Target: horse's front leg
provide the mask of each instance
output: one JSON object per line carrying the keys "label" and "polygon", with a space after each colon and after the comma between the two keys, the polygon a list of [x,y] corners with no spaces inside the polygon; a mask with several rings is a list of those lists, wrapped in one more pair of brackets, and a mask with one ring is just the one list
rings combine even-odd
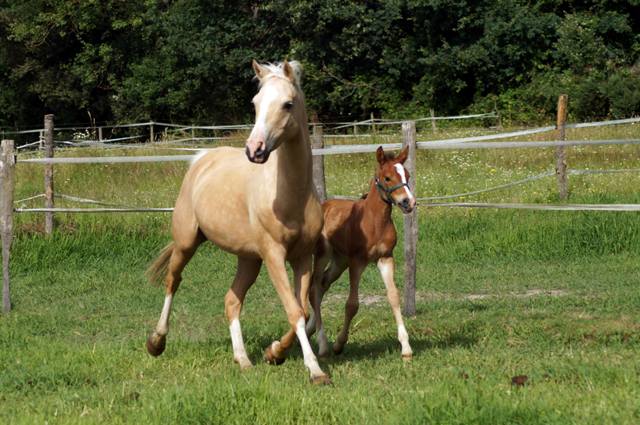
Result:
{"label": "horse's front leg", "polygon": [[[294,294],[290,285],[285,265],[285,251],[281,246],[274,244],[265,250],[264,261],[273,284],[284,306],[292,331],[299,339],[304,358],[304,363],[310,373],[310,378],[313,383],[324,384],[330,383],[329,378],[320,368],[305,331],[305,313],[300,303]],[[311,274],[311,260],[310,255],[307,261],[300,260],[297,264],[300,278],[300,286],[299,297],[307,296]],[[284,359],[284,352],[288,346],[283,347],[283,343],[275,340],[265,352],[265,356],[269,362],[269,355],[275,359]],[[291,345],[293,337],[283,342]]]}
{"label": "horse's front leg", "polygon": [[404,325],[400,307],[400,301],[397,288],[394,281],[394,262],[393,257],[381,257],[377,262],[377,265],[385,285],[387,292],[387,296],[393,312],[394,317],[396,321],[398,332],[398,338],[401,344],[402,349],[401,353],[404,360],[410,360],[412,357],[412,350],[409,344],[409,339],[408,334]]}
{"label": "horse's front leg", "polygon": [[[309,319],[308,302],[311,278],[311,256],[304,257],[290,261],[293,270],[295,293],[297,301],[303,310],[305,322]],[[295,341],[296,335],[296,329],[292,327],[279,341],[277,341],[265,350],[265,360],[272,364],[280,364],[284,362],[288,351]]]}

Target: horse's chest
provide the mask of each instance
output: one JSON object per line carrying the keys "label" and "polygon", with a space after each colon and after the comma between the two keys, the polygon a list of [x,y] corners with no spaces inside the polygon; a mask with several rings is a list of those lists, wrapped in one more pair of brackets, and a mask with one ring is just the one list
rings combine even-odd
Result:
{"label": "horse's chest", "polygon": [[262,231],[268,234],[270,239],[280,244],[286,248],[287,252],[298,251],[310,251],[313,247],[321,230],[322,225],[322,221],[317,219],[313,216],[305,213],[293,217],[281,218],[270,216],[263,223]]}

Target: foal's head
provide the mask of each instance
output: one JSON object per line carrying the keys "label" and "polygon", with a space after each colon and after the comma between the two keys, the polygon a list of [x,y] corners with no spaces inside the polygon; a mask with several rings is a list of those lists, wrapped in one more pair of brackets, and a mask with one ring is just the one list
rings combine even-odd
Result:
{"label": "foal's head", "polygon": [[294,138],[299,134],[300,125],[307,125],[299,122],[304,112],[304,102],[300,86],[301,65],[297,62],[289,62],[285,61],[276,65],[260,65],[254,60],[252,65],[261,87],[252,100],[255,108],[255,124],[246,143],[246,155],[251,162],[258,163],[263,163],[267,161],[271,152],[276,149],[283,143]]}
{"label": "foal's head", "polygon": [[385,202],[398,205],[401,210],[406,214],[411,212],[416,206],[416,200],[409,187],[408,182],[410,177],[408,172],[403,165],[407,158],[408,154],[408,147],[405,147],[396,157],[392,154],[386,154],[381,145],[376,152],[378,164],[375,177],[375,183],[380,195]]}

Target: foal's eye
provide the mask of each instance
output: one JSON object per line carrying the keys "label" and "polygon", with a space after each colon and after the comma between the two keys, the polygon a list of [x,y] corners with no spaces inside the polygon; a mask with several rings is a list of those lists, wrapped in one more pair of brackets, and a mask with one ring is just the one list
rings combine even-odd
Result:
{"label": "foal's eye", "polygon": [[388,177],[384,177],[384,179],[386,182],[390,182],[392,180]]}
{"label": "foal's eye", "polygon": [[293,103],[292,101],[288,101],[283,104],[283,109],[287,110],[291,110],[293,107]]}

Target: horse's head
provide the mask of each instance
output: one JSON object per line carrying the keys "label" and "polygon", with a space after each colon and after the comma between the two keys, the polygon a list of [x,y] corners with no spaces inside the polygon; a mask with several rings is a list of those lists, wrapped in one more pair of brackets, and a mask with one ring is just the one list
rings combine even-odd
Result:
{"label": "horse's head", "polygon": [[404,214],[412,212],[416,205],[416,200],[408,185],[410,175],[403,165],[407,158],[408,154],[408,147],[405,147],[396,157],[391,154],[385,154],[381,145],[376,152],[376,156],[378,163],[375,178],[375,183],[380,195],[385,202],[398,205]]}
{"label": "horse's head", "polygon": [[299,80],[301,72],[301,67],[298,62],[284,62],[277,65],[260,65],[254,60],[252,65],[261,87],[252,100],[255,108],[255,124],[246,143],[246,155],[251,162],[258,163],[265,163],[268,159],[271,152],[276,149],[283,143],[296,137],[300,131],[298,121],[296,117],[304,108],[304,104],[299,86]]}

